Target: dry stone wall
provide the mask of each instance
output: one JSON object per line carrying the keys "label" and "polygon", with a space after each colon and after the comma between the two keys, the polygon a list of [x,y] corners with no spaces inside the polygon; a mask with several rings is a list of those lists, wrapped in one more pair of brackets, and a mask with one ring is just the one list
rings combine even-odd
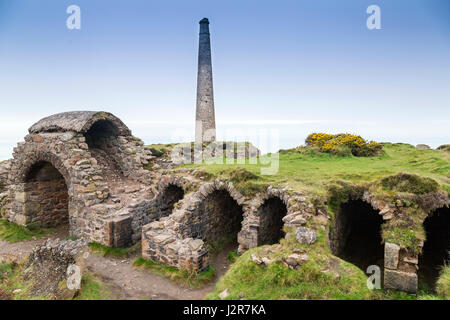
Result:
{"label": "dry stone wall", "polygon": [[33,283],[29,293],[33,297],[45,297],[56,300],[63,299],[71,299],[78,293],[81,277],[85,268],[85,260],[88,253],[87,243],[81,240],[73,241],[62,241],[56,239],[54,240],[48,240],[44,245],[35,247],[28,258],[24,275],[24,279]]}
{"label": "dry stone wall", "polygon": [[[208,251],[204,244],[218,240],[219,236],[229,232],[228,228],[234,224],[225,223],[221,212],[229,213],[238,208],[242,210],[238,228],[239,232],[237,238],[240,252],[258,246],[258,232],[266,232],[259,229],[260,225],[261,214],[258,210],[268,198],[278,197],[286,206],[286,214],[281,223],[290,227],[298,227],[305,224],[313,213],[313,206],[307,203],[307,199],[299,192],[292,190],[281,190],[269,188],[265,194],[255,198],[246,198],[236,190],[231,182],[217,181],[202,184],[197,191],[186,195],[181,202],[181,206],[175,209],[170,216],[162,218],[143,227],[142,232],[142,257],[179,268],[187,268],[200,271],[208,268],[209,264]],[[220,201],[213,201],[214,195],[220,195]],[[231,202],[221,203],[228,198],[232,198]],[[266,215],[275,213],[266,211]],[[220,212],[220,208],[226,209]]]}

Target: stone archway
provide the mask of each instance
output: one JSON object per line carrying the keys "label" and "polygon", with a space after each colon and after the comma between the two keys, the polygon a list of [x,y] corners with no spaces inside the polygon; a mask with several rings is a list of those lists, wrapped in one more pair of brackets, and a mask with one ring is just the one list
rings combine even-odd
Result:
{"label": "stone archway", "polygon": [[419,257],[419,279],[420,283],[433,289],[439,276],[440,271],[442,267],[450,262],[450,208],[447,207],[438,209],[431,213],[425,220],[423,224],[426,234],[426,240],[422,249],[422,253]]}
{"label": "stone archway", "polygon": [[83,134],[85,141],[92,156],[97,160],[97,164],[101,167],[104,174],[111,180],[120,180],[124,174],[124,171],[117,156],[119,152],[119,133],[120,131],[116,124],[110,119],[101,119],[91,124],[91,126]]}
{"label": "stone archway", "polygon": [[330,246],[333,254],[357,266],[365,272],[368,266],[373,265],[384,266],[384,247],[382,243],[381,228],[383,221],[382,217],[377,210],[374,210],[371,205],[361,200],[353,200],[342,204],[336,214],[330,233]]}
{"label": "stone archway", "polygon": [[23,212],[26,218],[29,223],[37,223],[42,226],[47,227],[55,227],[69,223],[69,197],[68,188],[65,179],[61,173],[53,164],[47,161],[38,161],[31,166],[27,172],[24,181],[23,208]]}
{"label": "stone archway", "polygon": [[284,223],[282,219],[287,213],[287,208],[284,202],[278,197],[270,197],[264,201],[255,214],[259,217],[259,221],[258,238],[257,245],[260,246],[266,244],[273,244],[278,242],[284,236],[283,227]]}
{"label": "stone archway", "polygon": [[193,220],[199,222],[191,224],[191,234],[193,238],[201,239],[207,243],[212,243],[224,240],[225,237],[237,246],[237,235],[241,228],[243,217],[243,209],[231,196],[227,190],[213,190],[203,201],[198,207],[194,214]]}

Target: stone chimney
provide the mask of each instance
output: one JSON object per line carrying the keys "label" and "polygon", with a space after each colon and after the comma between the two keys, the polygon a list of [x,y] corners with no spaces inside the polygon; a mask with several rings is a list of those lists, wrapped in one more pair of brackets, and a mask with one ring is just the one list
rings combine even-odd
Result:
{"label": "stone chimney", "polygon": [[209,142],[217,140],[216,139],[215,114],[214,107],[213,82],[212,73],[211,50],[209,27],[209,22],[207,18],[205,18],[200,21],[199,48],[198,68],[197,91],[196,117],[195,142]]}

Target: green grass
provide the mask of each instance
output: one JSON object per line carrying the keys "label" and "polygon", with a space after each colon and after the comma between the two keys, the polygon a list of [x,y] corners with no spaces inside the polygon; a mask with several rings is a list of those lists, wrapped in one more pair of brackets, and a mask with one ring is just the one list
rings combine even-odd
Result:
{"label": "green grass", "polygon": [[93,253],[100,255],[104,257],[112,257],[121,258],[128,257],[140,251],[140,241],[136,244],[129,248],[114,248],[100,244],[101,243],[92,242],[88,244],[90,249]]}
{"label": "green grass", "polygon": [[181,285],[194,288],[198,288],[203,286],[209,283],[214,279],[216,272],[213,267],[209,267],[209,269],[203,272],[198,273],[192,270],[187,270],[185,269],[181,270],[155,262],[151,260],[147,260],[141,257],[134,260],[133,266],[147,270],[161,275]]}
{"label": "green grass", "polygon": [[[210,300],[219,299],[219,294],[226,289],[231,290],[228,299],[260,300],[295,299],[301,299],[365,300],[370,299],[374,300],[389,299],[414,300],[419,298],[440,299],[429,292],[421,292],[417,295],[408,294],[403,292],[385,290],[369,290],[366,285],[367,277],[360,269],[349,263],[331,255],[325,240],[325,232],[321,232],[318,236],[317,242],[311,246],[302,245],[293,240],[282,239],[278,248],[271,253],[265,250],[268,246],[255,248],[246,252],[236,260],[224,277],[217,283],[215,291],[205,297]],[[294,249],[301,249],[306,251],[309,257],[308,261],[298,269],[289,269],[282,264],[282,260],[292,253]],[[268,257],[275,261],[267,266],[259,266],[250,259],[252,254]]]}
{"label": "green grass", "polygon": [[24,262],[19,263],[0,264],[0,292],[7,296],[11,300],[20,300],[41,299],[45,299],[45,297],[31,297],[30,292],[32,285],[31,281],[24,280],[23,276],[24,268]]}
{"label": "green grass", "polygon": [[29,240],[36,238],[40,238],[54,232],[56,229],[38,227],[28,228],[10,223],[9,221],[0,218],[0,239],[10,242],[19,242]]}
{"label": "green grass", "polygon": [[326,186],[330,185],[337,181],[342,180],[350,181],[355,183],[368,182],[404,172],[434,179],[441,185],[448,186],[450,179],[450,153],[439,150],[419,150],[408,144],[395,144],[383,143],[383,155],[372,157],[359,157],[349,156],[345,157],[323,153],[316,153],[304,154],[299,152],[289,151],[281,152],[279,156],[279,171],[273,175],[260,175],[262,167],[270,167],[258,161],[258,164],[218,164],[213,161],[202,164],[191,164],[183,166],[189,168],[197,168],[215,175],[215,176],[227,178],[230,169],[244,169],[260,177],[252,182],[265,185],[289,186],[295,189],[308,191],[313,194],[326,195]]}
{"label": "green grass", "polygon": [[74,300],[114,300],[114,298],[107,286],[107,285],[103,283],[100,279],[91,273],[88,272],[83,275],[81,283],[81,289],[79,295]]}
{"label": "green grass", "polygon": [[396,241],[415,252],[420,252],[420,243],[425,237],[422,222],[429,209],[420,207],[424,203],[429,203],[433,201],[421,201],[433,192],[450,193],[450,153],[440,150],[420,150],[411,145],[398,143],[397,144],[383,143],[383,151],[379,156],[369,157],[342,156],[318,152],[301,152],[295,149],[281,151],[279,155],[279,168],[277,173],[272,175],[261,175],[261,169],[269,166],[261,164],[261,158],[257,158],[257,164],[233,164],[217,163],[217,158],[202,164],[190,164],[183,167],[207,172],[221,179],[231,180],[238,190],[246,196],[252,196],[263,191],[270,185],[279,188],[288,187],[301,191],[310,196],[309,200],[316,205],[324,206],[327,199],[328,212],[332,217],[343,202],[353,199],[361,198],[363,193],[368,190],[380,200],[394,204],[400,199],[405,205],[401,210],[407,219],[401,221],[393,219],[384,225],[383,230],[384,239],[390,241]]}
{"label": "green grass", "polygon": [[445,266],[442,270],[439,278],[436,285],[436,290],[437,294],[443,298],[443,299],[450,300],[450,266]]}
{"label": "green grass", "polygon": [[239,258],[239,254],[235,251],[230,251],[227,257],[228,261],[232,263],[233,263]]}

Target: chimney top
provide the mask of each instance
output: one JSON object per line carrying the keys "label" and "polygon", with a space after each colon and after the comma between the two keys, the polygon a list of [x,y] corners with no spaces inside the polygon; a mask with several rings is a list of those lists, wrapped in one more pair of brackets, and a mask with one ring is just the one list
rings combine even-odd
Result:
{"label": "chimney top", "polygon": [[209,24],[209,20],[206,18],[204,18],[198,23],[203,24]]}

